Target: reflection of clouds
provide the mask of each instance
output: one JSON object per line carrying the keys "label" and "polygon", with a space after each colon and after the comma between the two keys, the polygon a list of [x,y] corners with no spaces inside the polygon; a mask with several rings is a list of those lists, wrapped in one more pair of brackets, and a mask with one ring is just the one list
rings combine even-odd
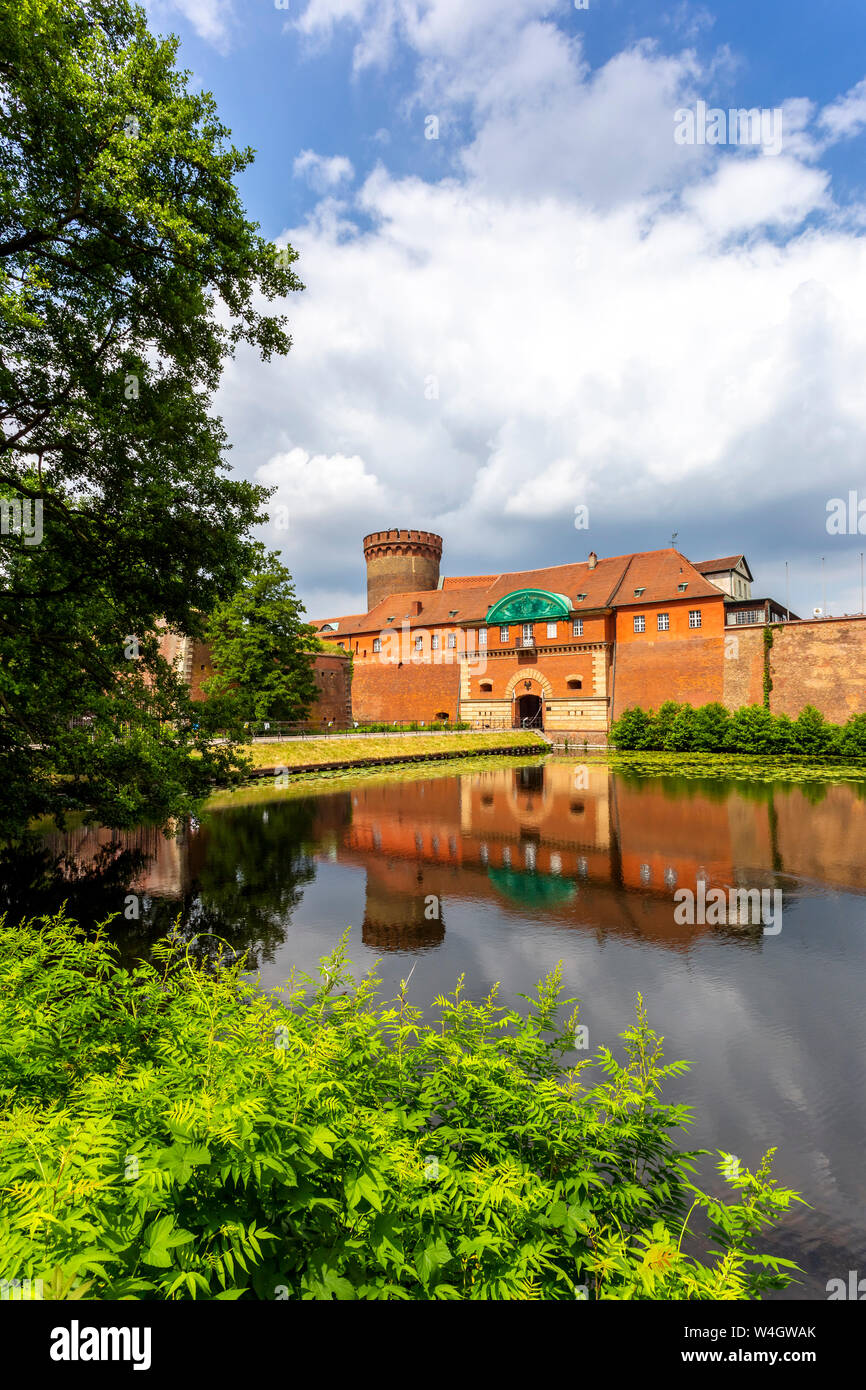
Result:
{"label": "reflection of clouds", "polygon": [[[777,1145],[776,1179],[800,1191],[816,1210],[794,1209],[773,1248],[809,1263],[814,1276],[803,1292],[812,1298],[865,1241],[862,1106],[866,1027],[860,996],[864,962],[863,899],[834,885],[857,889],[866,881],[860,846],[864,808],[849,787],[834,787],[813,807],[797,789],[775,797],[777,846],[784,873],[775,879],[770,871],[769,801],[691,786],[686,794],[616,779],[616,795],[609,804],[607,771],[585,790],[580,847],[569,815],[572,767],[544,766],[544,817],[529,841],[522,839],[512,769],[410,782],[362,783],[353,791],[269,804],[266,820],[260,802],[212,813],[176,859],[177,842],[146,842],[165,857],[160,872],[195,881],[199,895],[186,900],[186,929],[226,929],[235,945],[257,951],[266,989],[283,981],[293,967],[313,973],[351,923],[348,952],[360,976],[379,958],[384,997],[394,998],[411,954],[417,962],[409,997],[433,1018],[432,998],[453,992],[458,974],[466,974],[466,995],[479,1000],[499,980],[501,1004],[525,1010],[519,997],[563,961],[564,997],[578,996],[591,1052],[606,1043],[622,1059],[619,1034],[634,1022],[634,995],[640,990],[668,1061],[687,1058],[692,1070],[666,1086],[665,1098],[694,1105],[695,1124],[680,1140],[685,1147],[725,1148],[754,1170],[765,1148]],[[774,937],[704,927],[671,933],[673,898],[660,890],[661,868],[676,863],[682,881],[733,882],[738,874],[784,885],[783,931]],[[82,852],[100,843],[98,832],[82,831],[68,843]],[[709,1157],[701,1166],[701,1180],[714,1191],[723,1191]],[[579,890],[567,904],[556,900],[559,889]],[[640,869],[651,862],[655,877],[646,885]]]}
{"label": "reflection of clouds", "polygon": [[[822,1297],[823,1283],[848,1249],[857,1250],[866,1242],[862,1165],[863,1121],[852,1099],[862,1094],[866,1028],[858,997],[865,944],[858,928],[861,902],[849,897],[842,900],[846,921],[825,916],[832,900],[810,898],[808,916],[791,905],[782,936],[746,953],[736,943],[704,938],[685,953],[672,953],[654,944],[552,929],[541,922],[509,923],[506,947],[495,909],[489,908],[480,925],[475,909],[469,921],[457,904],[449,904],[449,958],[459,939],[459,966],[471,981],[501,980],[503,1002],[519,1003],[514,996],[564,959],[564,995],[579,995],[581,1022],[588,1026],[591,1051],[604,1042],[622,1059],[618,1034],[632,1022],[634,993],[643,993],[652,1027],[663,1036],[666,1059],[686,1058],[693,1064],[685,1077],[667,1083],[666,1099],[684,1099],[693,1106],[695,1123],[680,1141],[687,1146],[728,1149],[754,1170],[766,1148],[776,1145],[776,1180],[799,1191],[815,1210],[794,1207],[773,1246],[784,1255],[787,1235],[799,1245],[793,1258],[808,1259],[814,1274],[798,1291],[801,1297]],[[707,1187],[715,1182],[711,1158],[699,1170]],[[839,1019],[848,1021],[840,1035]]]}

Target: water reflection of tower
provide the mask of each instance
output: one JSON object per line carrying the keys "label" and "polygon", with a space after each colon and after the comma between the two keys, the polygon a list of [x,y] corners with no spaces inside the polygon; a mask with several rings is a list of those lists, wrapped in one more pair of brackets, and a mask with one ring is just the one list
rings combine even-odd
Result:
{"label": "water reflection of tower", "polygon": [[379,952],[431,949],[442,944],[446,935],[441,897],[426,886],[423,865],[402,861],[374,861],[367,865],[366,897],[362,933],[363,943]]}

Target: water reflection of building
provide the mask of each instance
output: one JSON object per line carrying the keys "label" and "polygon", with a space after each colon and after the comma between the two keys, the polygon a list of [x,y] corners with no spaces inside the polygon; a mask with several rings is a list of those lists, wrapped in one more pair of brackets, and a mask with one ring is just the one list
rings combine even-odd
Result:
{"label": "water reflection of building", "polygon": [[848,784],[815,788],[753,785],[733,789],[723,783],[615,776],[605,766],[549,761],[517,769],[497,765],[465,776],[430,776],[411,781],[360,782],[352,791],[310,797],[302,804],[286,800],[246,807],[240,801],[198,829],[167,837],[152,827],[122,833],[84,826],[45,841],[52,854],[67,855],[80,872],[89,870],[110,845],[145,856],[148,864],[129,882],[129,890],[155,898],[182,899],[198,883],[211,901],[216,893],[231,920],[247,903],[282,922],[293,898],[281,867],[297,841],[325,858],[366,871],[363,941],[378,951],[430,948],[444,941],[447,900],[488,902],[527,918],[544,916],[565,928],[647,938],[679,948],[715,927],[675,923],[673,893],[680,888],[772,885],[781,876],[866,894],[866,862],[860,852],[866,830],[866,800]]}
{"label": "water reflection of building", "polygon": [[[678,947],[715,928],[674,922],[674,895],[677,888],[696,890],[699,878],[709,887],[770,884],[777,874],[820,880],[830,871],[834,886],[866,893],[866,874],[856,845],[865,828],[866,805],[845,786],[823,788],[826,814],[805,803],[799,788],[751,788],[747,795],[720,783],[621,778],[603,766],[550,762],[520,769],[496,767],[464,777],[361,785],[352,792],[352,821],[338,842],[337,859],[365,867],[377,906],[391,893],[400,899],[393,916],[420,926],[423,902],[427,894],[491,900],[524,915],[542,912],[567,926],[652,939]],[[376,908],[377,946],[387,934],[388,914]]]}
{"label": "water reflection of building", "polygon": [[367,865],[365,910],[362,928],[362,939],[365,944],[380,952],[395,950],[416,950],[438,946],[445,938],[445,927],[441,896],[425,878],[424,869],[390,859],[373,861]]}
{"label": "water reflection of building", "polygon": [[72,873],[88,872],[106,863],[106,857],[122,854],[140,855],[145,864],[130,881],[128,891],[144,893],[153,896],[182,897],[189,887],[190,875],[189,832],[184,826],[167,835],[157,826],[140,826],[132,830],[115,830],[106,827],[84,824],[61,832],[54,832],[44,837],[43,844],[52,859],[66,860]]}

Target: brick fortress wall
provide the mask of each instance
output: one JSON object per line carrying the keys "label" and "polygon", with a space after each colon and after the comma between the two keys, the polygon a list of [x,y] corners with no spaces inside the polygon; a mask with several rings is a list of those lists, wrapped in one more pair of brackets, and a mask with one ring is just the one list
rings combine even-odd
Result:
{"label": "brick fortress wall", "polygon": [[[773,713],[794,717],[808,704],[814,705],[831,722],[843,724],[852,714],[866,711],[866,616],[805,620],[771,627],[773,641],[769,652],[770,708]],[[727,628],[728,651],[724,660],[724,702],[731,710],[745,704],[763,702],[764,651],[764,628]],[[732,649],[731,638],[737,638],[737,647]]]}
{"label": "brick fortress wall", "polygon": [[[312,659],[318,696],[310,711],[306,722],[312,725],[333,723],[335,727],[348,728],[352,722],[352,662],[349,656],[339,652],[323,652],[315,654]],[[187,679],[192,700],[205,699],[204,684],[214,672],[208,644],[182,637],[175,633],[165,632],[160,641],[160,654]]]}

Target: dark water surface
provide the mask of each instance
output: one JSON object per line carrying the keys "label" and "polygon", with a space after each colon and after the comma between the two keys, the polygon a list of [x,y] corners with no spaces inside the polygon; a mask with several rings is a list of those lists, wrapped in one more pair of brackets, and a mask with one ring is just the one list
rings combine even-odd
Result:
{"label": "dark water surface", "polygon": [[[771,1247],[797,1261],[807,1273],[787,1297],[825,1299],[828,1278],[866,1277],[866,1177],[864,1169],[866,799],[853,785],[792,786],[613,775],[606,768],[558,761],[396,781],[370,779],[305,796],[273,790],[208,813],[173,840],[150,828],[122,835],[87,826],[43,842],[52,855],[68,855],[66,897],[82,922],[129,909],[131,893],[139,898],[140,920],[119,920],[113,928],[126,958],[147,954],[148,944],[179,915],[189,935],[214,932],[249,953],[265,987],[281,984],[293,966],[310,971],[350,925],[349,952],[360,975],[378,959],[388,997],[415,963],[410,996],[423,1006],[465,974],[467,995],[478,999],[500,981],[502,1002],[511,1003],[562,959],[567,995],[578,994],[592,1052],[632,1023],[634,995],[640,990],[669,1059],[688,1058],[694,1065],[667,1093],[696,1107],[687,1146],[726,1149],[754,1170],[767,1146],[778,1145],[775,1177],[808,1199],[782,1225]],[[674,891],[716,886],[782,889],[781,931],[769,935],[758,926],[679,925],[674,917]],[[5,885],[11,906],[31,895],[36,859]],[[714,1191],[723,1188],[708,1158],[699,1178]]]}

